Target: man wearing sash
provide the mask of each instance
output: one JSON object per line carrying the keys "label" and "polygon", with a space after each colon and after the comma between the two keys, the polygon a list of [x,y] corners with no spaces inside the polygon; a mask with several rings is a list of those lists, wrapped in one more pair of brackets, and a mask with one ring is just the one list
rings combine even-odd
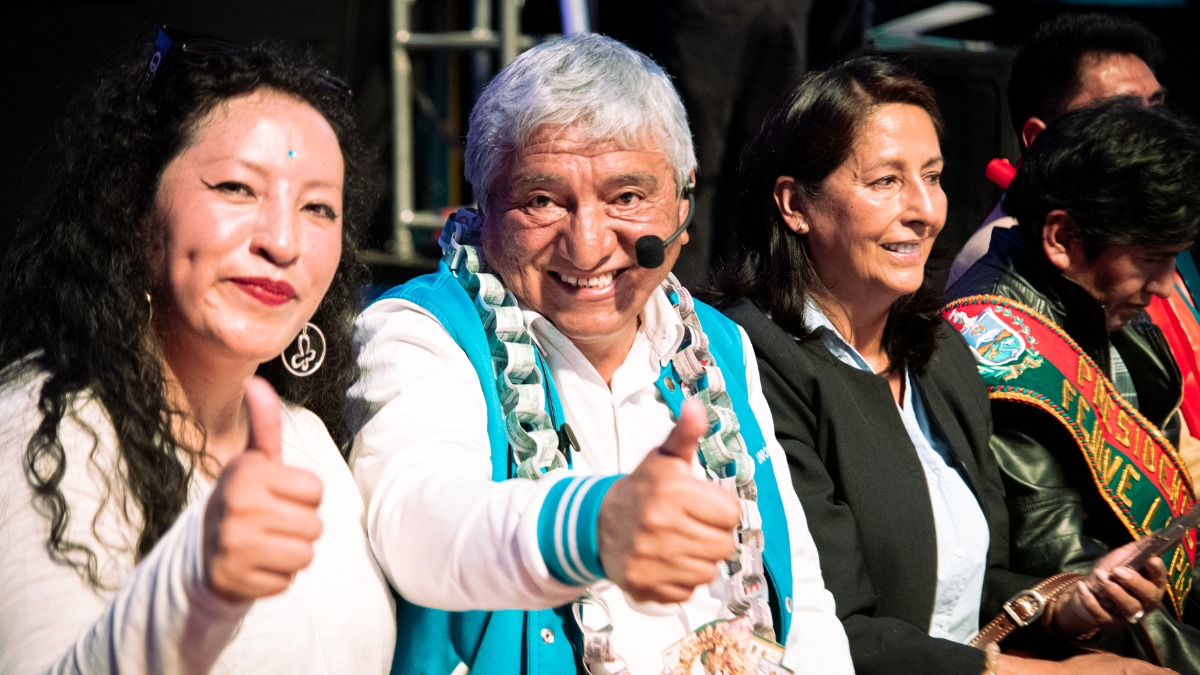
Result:
{"label": "man wearing sash", "polygon": [[[1152,298],[1171,293],[1175,255],[1191,246],[1200,228],[1200,135],[1195,128],[1165,111],[1122,98],[1066,114],[1040,135],[1006,193],[1004,209],[1019,225],[995,233],[990,251],[947,291],[952,301],[943,312],[971,346],[990,393],[994,422],[993,447],[1004,478],[1011,521],[1013,569],[1035,575],[1085,569],[1109,550],[1158,529],[1192,507],[1193,481],[1176,450],[1182,378],[1161,332],[1144,313]],[[1184,672],[1200,672],[1200,633],[1195,628],[1197,609],[1193,584],[1196,536],[1194,531],[1161,556],[1169,579],[1163,608],[1144,617],[1155,648],[1167,664]],[[1129,617],[1131,624],[1144,620],[1142,611]]]}
{"label": "man wearing sash", "polygon": [[462,209],[448,220],[440,241],[445,253],[437,272],[390,290],[359,318],[362,376],[350,393],[350,415],[359,430],[350,460],[368,506],[367,527],[374,553],[399,596],[396,673],[556,673],[693,673],[702,659],[725,672],[851,672],[848,648],[763,398],[755,358],[743,331],[691,297],[669,273],[683,243],[696,162],[682,104],[665,74],[647,58],[608,38],[582,33],[536,47],[517,58],[490,83],[472,112],[464,165],[480,209]]}
{"label": "man wearing sash", "polygon": [[[1064,13],[1042,24],[1020,48],[1013,61],[1007,88],[1009,113],[1022,156],[1046,126],[1063,114],[1117,96],[1137,97],[1145,105],[1162,105],[1167,94],[1155,74],[1163,65],[1165,54],[1156,36],[1145,26],[1127,17],[1099,12],[1078,14]],[[1015,221],[997,204],[955,256],[947,280],[947,288],[987,252],[993,230],[1010,228]],[[987,172],[987,178],[1005,190],[1014,168],[994,159]]]}
{"label": "man wearing sash", "polygon": [[[1149,106],[1162,104],[1167,94],[1155,75],[1165,64],[1165,54],[1155,35],[1147,27],[1131,19],[1107,13],[1067,13],[1044,23],[1020,49],[1013,62],[1008,87],[1009,111],[1023,155],[1045,126],[1067,111],[1082,108],[1115,96],[1132,96]],[[1184,398],[1180,408],[1181,433],[1177,447],[1194,476],[1200,469],[1200,356],[1200,315],[1193,298],[1200,290],[1200,274],[1189,251],[1183,251],[1177,258],[1173,291],[1167,298],[1155,298],[1147,309],[1150,319],[1162,330],[1183,378]],[[964,243],[950,268],[947,288],[987,252],[993,229],[1012,227],[1016,220],[1004,213],[999,202],[976,232]],[[998,159],[988,165],[987,177],[1002,189],[1006,189],[1015,169]]]}

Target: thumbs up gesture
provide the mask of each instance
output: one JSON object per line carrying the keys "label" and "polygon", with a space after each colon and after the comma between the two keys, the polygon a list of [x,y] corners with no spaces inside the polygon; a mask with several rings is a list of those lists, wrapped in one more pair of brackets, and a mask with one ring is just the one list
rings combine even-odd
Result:
{"label": "thumbs up gesture", "polygon": [[245,382],[245,399],[248,411],[249,435],[245,451],[226,465],[217,480],[205,511],[203,552],[205,577],[212,590],[227,601],[240,602],[277,594],[288,587],[297,572],[307,567],[313,557],[313,545],[324,527],[316,511],[321,501],[323,487],[319,478],[309,471],[282,464],[280,402],[272,387],[262,379],[254,377]]}
{"label": "thumbs up gesture", "polygon": [[739,505],[736,498],[717,485],[693,476],[693,467],[699,439],[708,430],[703,404],[693,400],[684,404],[675,427],[661,447],[648,454],[635,471],[614,483],[601,503],[597,531],[601,562],[607,577],[638,601],[681,602],[689,598],[696,586],[712,581],[718,573],[718,563],[730,557],[734,549],[734,531],[740,520]]}

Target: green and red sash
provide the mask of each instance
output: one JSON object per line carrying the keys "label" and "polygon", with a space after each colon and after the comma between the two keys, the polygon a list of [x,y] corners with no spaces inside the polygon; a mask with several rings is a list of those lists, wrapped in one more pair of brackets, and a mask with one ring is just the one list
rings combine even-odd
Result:
{"label": "green and red sash", "polygon": [[[944,316],[960,331],[972,350],[992,399],[1015,401],[1033,406],[1051,415],[1068,430],[1082,452],[1100,493],[1135,540],[1164,526],[1189,509],[1194,500],[1191,477],[1168,439],[1117,392],[1103,371],[1059,326],[1025,305],[996,295],[976,295],[952,302],[943,309]],[[1196,551],[1196,531],[1192,531],[1162,556],[1168,572],[1168,594],[1176,614],[1182,615],[1184,600],[1190,590]]]}

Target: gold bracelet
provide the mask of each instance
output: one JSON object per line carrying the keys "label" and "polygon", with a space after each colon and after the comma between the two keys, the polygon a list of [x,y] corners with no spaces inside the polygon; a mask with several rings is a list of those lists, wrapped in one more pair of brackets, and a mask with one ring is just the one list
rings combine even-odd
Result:
{"label": "gold bracelet", "polygon": [[1000,647],[998,643],[989,643],[984,650],[986,655],[984,675],[999,675]]}

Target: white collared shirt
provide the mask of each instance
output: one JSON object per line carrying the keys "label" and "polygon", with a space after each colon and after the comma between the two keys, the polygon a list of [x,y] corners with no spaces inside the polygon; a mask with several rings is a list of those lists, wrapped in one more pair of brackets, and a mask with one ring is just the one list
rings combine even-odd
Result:
{"label": "white collared shirt", "polygon": [[[538,552],[537,517],[552,481],[511,480],[492,483],[486,409],[478,378],[464,352],[433,317],[408,301],[389,299],[374,303],[359,319],[362,379],[351,391],[351,404],[365,404],[366,423],[356,440],[352,467],[368,505],[368,533],[380,564],[398,591],[413,602],[450,610],[554,607],[570,603],[585,589],[556,582]],[[523,315],[550,371],[581,450],[573,459],[575,474],[630,473],[675,425],[655,386],[662,364],[681,335],[682,322],[663,294],[655,292],[640,317],[642,323],[628,355],[607,386],[582,353],[545,318],[527,309]],[[749,400],[765,436],[791,532],[793,587],[787,665],[802,673],[852,672],[846,637],[821,578],[816,550],[791,483],[784,454],[776,441],[750,344],[742,332]],[[603,580],[591,588],[606,600],[613,617],[615,650],[635,674],[663,671],[662,652],[699,626],[718,617],[725,595],[720,579],[680,604],[635,603],[611,583]]]}
{"label": "white collared shirt", "polygon": [[[898,404],[897,409],[925,473],[934,518],[937,543],[937,581],[934,610],[929,631],[930,636],[966,643],[978,633],[981,598],[989,544],[989,528],[978,502],[955,464],[954,456],[927,413],[921,391],[914,396],[914,380],[904,371],[903,405]],[[867,372],[874,372],[868,363],[840,333],[810,298],[806,304],[804,323],[813,328],[824,346],[843,363]]]}

